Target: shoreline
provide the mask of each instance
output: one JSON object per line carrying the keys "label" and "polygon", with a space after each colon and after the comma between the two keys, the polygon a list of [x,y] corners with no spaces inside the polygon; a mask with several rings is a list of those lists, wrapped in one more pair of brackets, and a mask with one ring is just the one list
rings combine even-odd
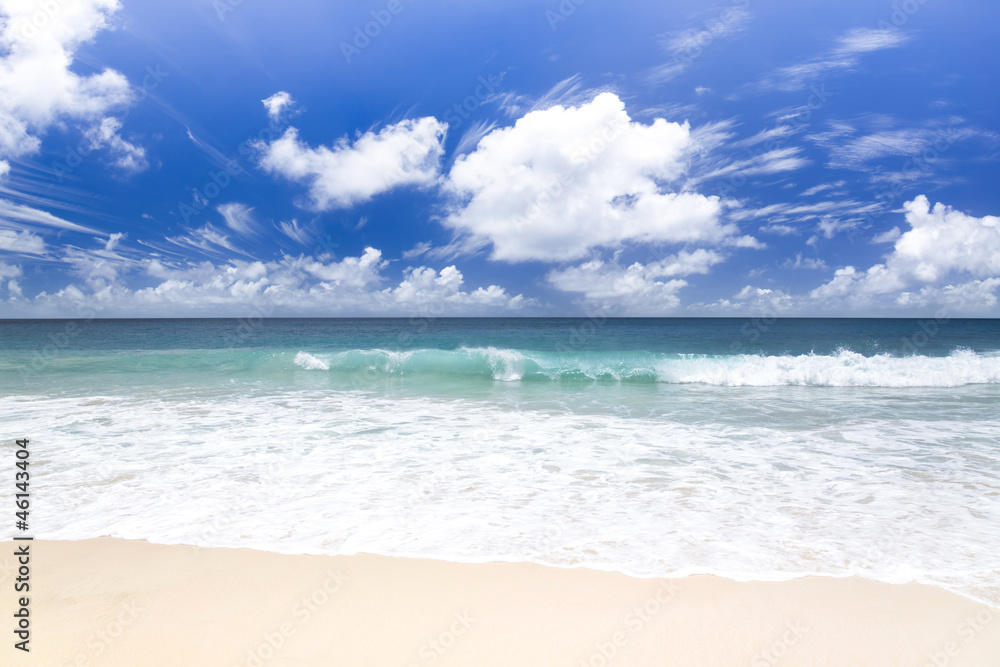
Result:
{"label": "shoreline", "polygon": [[1000,652],[1000,611],[930,584],[885,584],[855,577],[809,577],[777,582],[738,582],[710,575],[650,579],[588,569],[501,562],[474,564],[374,555],[331,556],[287,555],[243,549],[156,545],[143,541],[98,538],[78,541],[32,541],[31,546],[30,653],[14,650],[13,618],[19,594],[13,591],[14,542],[5,542],[0,560],[0,616],[8,619],[0,659],[3,665],[189,665],[262,667],[266,665],[483,665],[558,665],[590,667],[609,665],[914,665],[993,665]]}

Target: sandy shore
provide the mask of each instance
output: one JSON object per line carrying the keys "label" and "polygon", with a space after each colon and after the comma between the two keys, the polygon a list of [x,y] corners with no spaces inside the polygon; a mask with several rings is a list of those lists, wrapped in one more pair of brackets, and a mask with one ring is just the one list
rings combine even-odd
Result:
{"label": "sandy shore", "polygon": [[0,608],[4,620],[0,664],[57,667],[72,665],[175,666],[469,666],[736,665],[907,665],[1000,665],[1000,613],[951,593],[924,585],[893,586],[859,579],[808,578],[784,583],[738,583],[710,576],[655,581],[587,570],[566,570],[527,564],[465,564],[373,556],[286,556],[246,550],[209,549],[98,539],[83,542],[31,542],[30,654],[14,649],[17,596],[13,589],[16,572],[13,542],[2,543]]}

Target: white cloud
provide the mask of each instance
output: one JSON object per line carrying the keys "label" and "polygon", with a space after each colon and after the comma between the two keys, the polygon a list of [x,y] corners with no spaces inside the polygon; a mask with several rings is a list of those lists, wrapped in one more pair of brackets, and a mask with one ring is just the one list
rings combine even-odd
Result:
{"label": "white cloud", "polygon": [[473,122],[460,138],[454,152],[456,156],[465,154],[476,147],[482,138],[498,127],[496,121],[484,121]]}
{"label": "white cloud", "polygon": [[550,271],[545,278],[554,287],[562,291],[582,294],[588,301],[610,303],[616,310],[617,315],[659,314],[677,308],[680,303],[678,292],[689,283],[681,279],[661,280],[665,278],[708,273],[711,266],[723,261],[724,257],[716,252],[700,249],[691,252],[684,251],[665,259],[645,264],[638,262],[626,267],[600,260],[592,260],[577,266]]}
{"label": "white cloud", "polygon": [[296,219],[289,221],[280,221],[279,227],[283,233],[291,239],[303,244],[308,243],[311,239],[311,235],[310,231],[304,228],[300,227]]}
{"label": "white cloud", "polygon": [[833,48],[823,55],[805,62],[781,68],[767,77],[757,85],[757,89],[768,90],[795,91],[803,89],[824,74],[836,72],[848,72],[856,70],[860,64],[859,55],[899,46],[907,41],[908,37],[900,31],[892,28],[886,29],[854,28],[838,38]]}
{"label": "white cloud", "polygon": [[1000,278],[981,279],[955,285],[921,287],[917,292],[903,292],[896,299],[894,304],[901,308],[914,310],[934,308],[948,312],[970,313],[975,312],[988,312],[998,304],[996,292],[1000,286]]}
{"label": "white cloud", "polygon": [[907,36],[898,30],[887,28],[883,29],[855,28],[839,38],[835,52],[844,55],[853,55],[891,48],[901,45],[907,41]]}
{"label": "white cloud", "polygon": [[166,241],[176,245],[193,249],[210,254],[221,254],[223,249],[235,252],[239,252],[231,242],[228,235],[224,234],[208,222],[204,227],[192,230],[186,234],[174,237],[166,237]]}
{"label": "white cloud", "polygon": [[557,82],[538,98],[511,92],[503,93],[497,93],[486,99],[497,102],[503,112],[512,117],[519,117],[534,111],[544,110],[554,106],[577,106],[586,103],[602,92],[608,92],[608,88],[588,88],[583,85],[583,79],[579,73]]}
{"label": "white cloud", "polygon": [[295,103],[292,97],[288,92],[281,91],[261,101],[266,108],[268,116],[273,120],[279,120],[284,109],[292,107]]}
{"label": "white cloud", "polygon": [[901,230],[895,226],[894,227],[873,237],[872,242],[875,243],[894,243],[902,234]]}
{"label": "white cloud", "polygon": [[667,82],[686,71],[718,39],[727,38],[745,29],[752,16],[746,9],[738,7],[728,7],[716,15],[702,22],[700,26],[662,36],[661,40],[664,51],[671,57],[669,61],[653,68],[647,77],[654,83]]}
{"label": "white cloud", "polygon": [[10,163],[4,160],[0,160],[0,178],[5,177],[10,171]]}
{"label": "white cloud", "polygon": [[16,265],[10,265],[0,261],[0,279],[16,278],[22,275],[22,270],[20,266]]}
{"label": "white cloud", "polygon": [[445,183],[454,203],[443,223],[457,232],[453,247],[466,252],[492,243],[492,259],[517,262],[526,260],[567,261],[585,256],[592,248],[617,246],[625,242],[723,242],[738,231],[735,226],[720,224],[720,199],[691,192],[672,191],[668,186],[686,172],[686,152],[691,142],[689,126],[658,119],[648,125],[631,121],[620,98],[605,92],[579,107],[556,106],[526,114],[511,127],[494,130],[481,140],[475,151],[456,160]]}
{"label": "white cloud", "polygon": [[46,251],[44,240],[40,237],[26,230],[20,232],[4,229],[0,229],[0,251],[4,251],[21,254],[44,255]]}
{"label": "white cloud", "polygon": [[745,178],[758,175],[769,175],[789,171],[794,171],[809,165],[811,161],[801,156],[801,148],[796,146],[778,148],[740,160],[735,160],[706,172],[700,174],[689,181],[692,186],[711,179],[727,176],[733,179]]}
{"label": "white cloud", "polygon": [[[51,125],[69,118],[90,123],[98,120],[110,109],[127,103],[131,96],[129,85],[122,73],[109,69],[85,77],[71,70],[75,49],[108,26],[108,19],[119,7],[118,0],[77,0],[73,2],[55,2],[45,5],[55,9],[47,12],[39,3],[23,0],[4,2],[0,9],[6,20],[0,22],[0,121],[0,155],[17,157],[37,151],[40,145],[39,135]],[[37,20],[39,15],[48,17],[43,25]]]}
{"label": "white cloud", "polygon": [[881,207],[881,203],[864,203],[851,199],[834,199],[801,204],[787,203],[773,204],[755,209],[736,209],[729,214],[732,220],[762,219],[766,221],[760,228],[761,232],[773,233],[781,235],[797,234],[806,229],[814,227],[824,238],[831,238],[838,232],[857,228],[864,223],[868,214],[878,211]]}
{"label": "white cloud", "polygon": [[8,200],[0,199],[0,227],[7,227],[15,229],[21,229],[26,225],[40,227],[50,227],[72,231],[88,233],[101,233],[94,229],[64,220],[45,211],[14,203]]}
{"label": "white cloud", "polygon": [[[912,316],[996,316],[1000,286],[1000,216],[974,217],[939,203],[932,207],[926,197],[920,196],[904,204],[909,231],[899,233],[898,228],[882,235],[895,237],[893,249],[883,261],[865,270],[847,266],[837,269],[831,279],[807,293],[795,295],[776,288],[766,288],[748,285],[733,297],[708,304],[692,304],[688,310],[708,314],[737,314],[748,315],[766,313],[784,316],[812,316],[851,315],[882,316],[888,313]],[[798,256],[783,263],[782,268],[824,269],[826,264],[820,260],[813,261]]]}
{"label": "white cloud", "polygon": [[831,183],[820,184],[810,188],[802,192],[800,196],[807,197],[812,196],[825,191],[841,188],[847,183],[842,180]]}
{"label": "white cloud", "polygon": [[[833,280],[812,291],[811,296],[817,299],[843,299],[856,303],[871,303],[874,297],[898,293],[912,286],[936,286],[944,281],[964,277],[992,279],[1000,275],[1000,218],[993,216],[973,217],[939,203],[931,208],[927,198],[922,195],[904,205],[909,230],[901,234],[895,241],[894,248],[883,263],[876,264],[864,272],[848,266],[836,271]],[[979,286],[993,284],[988,280]]]}
{"label": "white cloud", "polygon": [[21,313],[37,316],[50,316],[94,308],[101,316],[163,316],[195,316],[214,315],[239,317],[254,314],[267,316],[296,315],[423,315],[432,316],[486,314],[501,311],[516,312],[533,303],[519,295],[513,296],[497,284],[473,289],[464,287],[464,275],[453,265],[438,271],[427,266],[408,267],[397,284],[388,286],[384,271],[389,264],[377,249],[368,248],[359,256],[327,261],[301,256],[268,262],[232,260],[221,265],[206,261],[196,264],[170,265],[160,258],[143,259],[137,279],[156,282],[148,287],[131,287],[122,280],[123,269],[137,266],[86,253],[73,253],[64,259],[74,265],[76,274],[84,278],[85,285],[70,284],[53,294],[41,293],[30,302],[17,305]]}
{"label": "white cloud", "polygon": [[[747,285],[730,299],[721,299],[716,302],[708,304],[699,303],[690,305],[688,310],[715,315],[732,315],[738,313],[750,315],[759,315],[767,317],[790,316],[796,305],[796,299],[781,290],[766,288],[761,288]],[[742,344],[736,342],[733,347],[734,351],[742,348]]]}
{"label": "white cloud", "polygon": [[85,132],[85,136],[90,142],[92,150],[107,147],[113,159],[113,165],[129,173],[135,173],[145,170],[148,166],[145,149],[135,145],[123,139],[118,133],[122,125],[121,121],[112,117],[105,117],[102,121]]}
{"label": "white cloud", "polygon": [[828,131],[805,136],[817,145],[829,150],[828,167],[834,169],[847,169],[872,172],[871,162],[887,157],[912,159],[904,162],[896,177],[904,176],[904,181],[926,176],[934,162],[940,159],[956,143],[973,139],[985,140],[995,144],[1000,137],[992,132],[978,130],[962,123],[960,119],[952,118],[947,125],[939,121],[933,121],[922,127],[893,128],[894,120],[883,115],[864,119],[868,125],[874,125],[867,134],[859,134],[854,125],[836,124]]}
{"label": "white cloud", "polygon": [[351,143],[343,137],[331,147],[321,146],[313,148],[300,141],[296,128],[289,128],[282,137],[268,144],[261,143],[256,147],[261,151],[260,166],[267,171],[309,186],[310,207],[321,211],[349,207],[369,200],[376,195],[403,185],[430,186],[437,178],[443,151],[442,141],[448,126],[430,116],[415,120],[406,120],[382,129],[379,133],[367,132]]}
{"label": "white cloud", "polygon": [[732,143],[731,146],[735,148],[748,147],[773,140],[790,136],[796,133],[798,129],[786,124],[780,124],[772,128],[763,130],[752,136]]}
{"label": "white cloud", "polygon": [[4,280],[7,279],[7,289],[11,298],[17,299],[22,295],[20,286],[16,279],[22,275],[22,268],[18,265],[10,265],[0,261],[0,288],[2,288]]}
{"label": "white cloud", "polygon": [[218,212],[221,214],[227,226],[234,231],[244,236],[253,236],[259,233],[260,226],[253,216],[253,208],[241,203],[227,203],[217,207]]}
{"label": "white cloud", "polygon": [[794,259],[788,258],[781,266],[781,268],[794,269],[798,269],[819,270],[828,268],[825,261],[820,258],[804,258],[801,253],[797,253]]}
{"label": "white cloud", "polygon": [[111,253],[115,249],[122,239],[126,237],[126,233],[111,233],[105,245],[105,250]]}

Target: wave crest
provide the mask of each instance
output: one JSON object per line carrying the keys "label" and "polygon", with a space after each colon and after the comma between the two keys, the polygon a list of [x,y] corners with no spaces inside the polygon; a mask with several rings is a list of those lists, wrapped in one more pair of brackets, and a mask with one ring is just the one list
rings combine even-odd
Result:
{"label": "wave crest", "polygon": [[845,349],[834,355],[673,355],[642,352],[540,352],[487,347],[452,350],[425,349],[397,352],[377,349],[353,350],[317,356],[301,351],[295,356],[294,363],[302,368],[346,374],[362,372],[371,376],[454,376],[506,382],[521,381],[572,381],[657,382],[671,384],[700,384],[720,386],[782,386],[787,385],[845,387],[950,387],[963,385],[1000,383],[1000,356],[981,356],[971,350],[958,350],[946,357],[874,355],[867,356]]}

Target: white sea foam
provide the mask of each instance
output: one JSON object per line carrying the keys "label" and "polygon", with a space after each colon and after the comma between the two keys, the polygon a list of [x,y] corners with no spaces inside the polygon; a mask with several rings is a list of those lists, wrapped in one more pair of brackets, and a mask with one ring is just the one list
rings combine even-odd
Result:
{"label": "white sea foam", "polygon": [[969,384],[988,384],[1000,382],[1000,356],[981,356],[973,351],[957,351],[947,357],[910,356],[898,357],[887,355],[865,356],[846,349],[833,356],[816,355],[772,356],[745,355],[729,357],[693,357],[660,360],[657,365],[658,377],[662,382],[697,383],[724,386],[771,386],[792,385],[890,387],[951,387]]}
{"label": "white sea foam", "polygon": [[[708,572],[744,579],[781,579],[805,574],[858,575],[893,582],[915,580],[939,584],[983,600],[1000,603],[1000,417],[993,388],[965,389],[965,401],[941,390],[913,390],[900,394],[861,389],[844,399],[807,386],[761,391],[651,386],[630,389],[635,409],[651,403],[647,417],[619,416],[613,407],[568,410],[542,398],[480,401],[354,392],[310,391],[216,394],[212,400],[188,393],[0,397],[9,432],[31,434],[39,499],[34,515],[41,538],[73,539],[105,535],[207,546],[243,546],[290,553],[372,553],[434,557],[466,561],[519,560],[656,575]],[[0,502],[8,502],[11,488],[0,486]]]}
{"label": "white sea foam", "polygon": [[310,354],[304,352],[300,352],[295,355],[294,362],[297,366],[299,366],[308,370],[329,370],[330,368],[328,363]]}

